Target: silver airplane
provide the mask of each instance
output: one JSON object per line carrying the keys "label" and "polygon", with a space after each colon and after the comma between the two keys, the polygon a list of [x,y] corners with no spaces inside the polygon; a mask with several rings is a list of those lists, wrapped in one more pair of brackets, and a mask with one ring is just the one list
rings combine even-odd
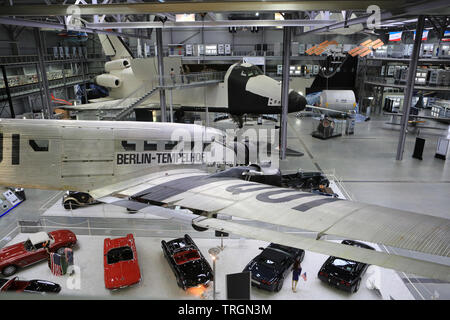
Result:
{"label": "silver airplane", "polygon": [[[233,140],[220,130],[190,124],[101,121],[45,120],[0,119],[0,185],[42,189],[69,190],[87,192],[99,201],[146,213],[150,206],[161,206],[160,214],[167,218],[187,222],[197,230],[211,229],[255,239],[272,242],[351,260],[363,262],[435,279],[450,281],[450,266],[419,259],[354,247],[323,240],[323,235],[328,235],[370,242],[443,257],[450,257],[450,219],[339,199],[301,191],[257,183],[241,177],[257,175],[259,169],[243,170],[239,166],[215,173],[208,173],[207,165],[211,163],[238,162],[233,158],[235,145]],[[315,232],[316,238],[308,238],[292,233],[285,233],[262,227],[251,226],[222,218],[226,216],[252,220],[278,226],[284,226]],[[184,210],[171,210],[175,206],[190,210],[191,214]]]}

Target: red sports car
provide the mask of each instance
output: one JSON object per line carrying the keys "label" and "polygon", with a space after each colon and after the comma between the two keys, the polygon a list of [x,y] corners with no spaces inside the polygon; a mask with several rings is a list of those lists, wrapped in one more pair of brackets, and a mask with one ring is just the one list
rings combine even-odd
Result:
{"label": "red sports car", "polygon": [[55,283],[45,280],[19,280],[18,277],[15,277],[11,279],[0,279],[0,292],[14,292],[19,293],[17,292],[34,293],[56,293],[60,292],[61,288],[59,284]]}
{"label": "red sports car", "polygon": [[140,282],[141,278],[140,270],[138,262],[138,258],[134,238],[132,234],[129,234],[125,237],[113,239],[107,237],[104,241],[104,277],[105,287],[108,289],[120,289]]}
{"label": "red sports car", "polygon": [[0,249],[0,269],[3,275],[8,277],[15,273],[18,268],[22,268],[37,262],[47,259],[48,255],[44,247],[47,242],[49,243],[48,247],[50,252],[57,252],[59,248],[71,247],[76,244],[77,240],[76,236],[71,230],[58,230],[47,233],[45,232],[38,232],[30,235],[27,241],[8,246]]}

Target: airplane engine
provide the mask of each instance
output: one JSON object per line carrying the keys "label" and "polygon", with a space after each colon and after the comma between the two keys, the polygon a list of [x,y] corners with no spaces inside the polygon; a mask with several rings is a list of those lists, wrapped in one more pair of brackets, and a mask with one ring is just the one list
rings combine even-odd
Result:
{"label": "airplane engine", "polygon": [[[248,63],[238,63],[231,66],[227,72],[224,80],[227,84],[228,88],[228,105],[229,113],[233,115],[254,114],[280,114],[282,110],[281,107],[281,82],[275,80],[263,74],[261,70],[256,66]],[[290,89],[288,104],[288,113],[302,111],[307,103],[305,97]]]}
{"label": "airplane engine", "polygon": [[109,74],[102,74],[100,75],[95,77],[94,80],[95,84],[106,87],[112,88],[116,88],[120,87],[122,83],[120,79],[116,76]]}
{"label": "airplane engine", "polygon": [[105,63],[105,71],[108,72],[115,70],[122,70],[128,67],[130,67],[130,63],[129,59],[119,59],[117,60],[109,61]]}

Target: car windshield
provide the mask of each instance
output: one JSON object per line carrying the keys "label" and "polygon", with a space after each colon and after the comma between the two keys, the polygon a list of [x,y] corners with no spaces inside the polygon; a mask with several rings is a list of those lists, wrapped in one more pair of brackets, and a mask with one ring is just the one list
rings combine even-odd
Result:
{"label": "car windshield", "polygon": [[177,265],[180,265],[190,261],[192,261],[200,259],[200,256],[197,250],[187,250],[189,251],[184,251],[176,253],[173,257]]}
{"label": "car windshield", "polygon": [[272,260],[268,258],[263,257],[260,259],[260,263],[267,267],[269,267],[274,268],[277,264],[277,262]]}
{"label": "car windshield", "polygon": [[336,258],[332,261],[332,265],[336,267],[349,272],[353,272],[356,267],[357,263],[353,261]]}
{"label": "car windshield", "polygon": [[267,247],[269,248],[264,249],[259,258],[259,262],[263,265],[267,267],[274,268],[278,265],[282,263],[282,261],[286,258],[286,254],[281,250],[279,250],[275,248]]}
{"label": "car windshield", "polygon": [[121,261],[125,261],[132,260],[133,258],[133,252],[131,248],[127,246],[123,247],[117,248],[115,248],[108,251],[107,256],[107,263],[109,264],[113,264]]}

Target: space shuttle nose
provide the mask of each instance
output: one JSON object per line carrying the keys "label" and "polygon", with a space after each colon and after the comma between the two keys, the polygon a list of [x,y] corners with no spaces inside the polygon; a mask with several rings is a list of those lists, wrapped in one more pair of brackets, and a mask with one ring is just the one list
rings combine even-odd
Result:
{"label": "space shuttle nose", "polygon": [[288,100],[288,113],[302,111],[305,107],[307,103],[306,99],[304,96],[293,90],[289,93]]}

